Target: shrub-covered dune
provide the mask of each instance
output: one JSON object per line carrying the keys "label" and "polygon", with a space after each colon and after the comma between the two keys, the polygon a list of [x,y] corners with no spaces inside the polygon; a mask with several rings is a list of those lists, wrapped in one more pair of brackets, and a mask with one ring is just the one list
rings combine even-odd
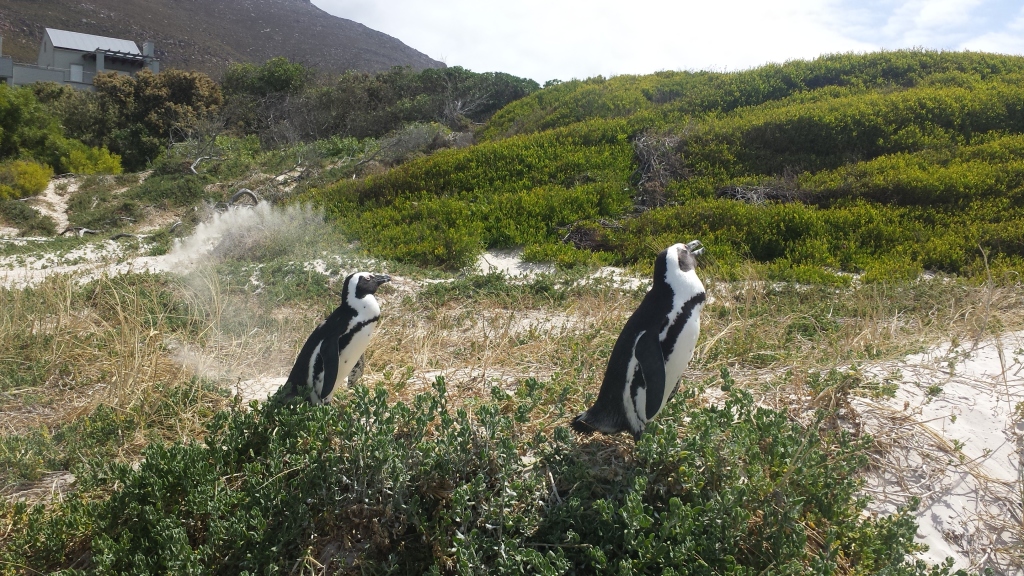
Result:
{"label": "shrub-covered dune", "polygon": [[761,263],[772,278],[843,282],[840,272],[865,273],[867,278],[914,277],[926,270],[977,276],[988,270],[1020,272],[1024,267],[1024,58],[967,52],[899,51],[857,55],[835,55],[733,73],[675,72],[565,82],[534,93],[499,110],[481,130],[481,143],[467,148],[446,150],[361,180],[344,180],[306,194],[333,214],[375,254],[400,260],[453,267],[465,266],[484,247],[527,246],[527,257],[570,264],[592,261],[625,263],[646,262],[667,243],[700,237],[726,276],[744,259]]}

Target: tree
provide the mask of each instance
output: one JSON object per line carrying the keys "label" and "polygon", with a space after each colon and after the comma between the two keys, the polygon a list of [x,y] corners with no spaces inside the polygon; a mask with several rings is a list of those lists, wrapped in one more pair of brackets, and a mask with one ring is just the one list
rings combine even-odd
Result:
{"label": "tree", "polygon": [[29,88],[11,88],[0,82],[0,159],[33,158],[56,168],[60,166],[61,152],[65,149],[64,140],[58,121],[39,102]]}
{"label": "tree", "polygon": [[93,80],[100,100],[100,116],[115,119],[107,129],[102,142],[122,156],[124,166],[130,170],[139,170],[158,155],[163,147],[170,139],[173,129],[188,129],[217,111],[224,100],[219,86],[204,73],[176,70],[169,70],[156,74],[144,69],[134,77],[111,73],[100,73]]}

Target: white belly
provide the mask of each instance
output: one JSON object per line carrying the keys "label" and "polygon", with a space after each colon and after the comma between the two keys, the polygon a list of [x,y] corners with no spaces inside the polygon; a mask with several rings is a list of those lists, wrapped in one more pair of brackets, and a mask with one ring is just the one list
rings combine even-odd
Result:
{"label": "white belly", "polygon": [[693,356],[700,331],[700,315],[703,304],[698,304],[693,310],[690,318],[677,339],[676,344],[672,352],[666,360],[666,378],[662,408],[667,403],[669,398],[675,391],[684,372]]}
{"label": "white belly", "polygon": [[371,323],[356,332],[345,349],[340,351],[338,374],[335,387],[327,398],[328,400],[343,381],[347,385],[347,380],[352,369],[355,365],[368,346],[370,340],[374,330],[375,323]]}

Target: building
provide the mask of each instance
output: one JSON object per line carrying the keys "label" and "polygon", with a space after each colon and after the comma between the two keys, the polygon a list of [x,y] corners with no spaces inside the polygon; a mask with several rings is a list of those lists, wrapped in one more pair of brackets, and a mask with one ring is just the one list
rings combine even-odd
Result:
{"label": "building", "polygon": [[133,41],[47,28],[40,45],[38,59],[36,65],[14,63],[10,57],[2,57],[2,38],[0,38],[0,81],[15,86],[43,82],[55,82],[72,86],[76,88],[91,90],[93,78],[99,72],[113,72],[132,75],[143,69],[148,69],[155,73],[159,72],[159,62],[154,55],[154,44],[146,41],[141,52]]}

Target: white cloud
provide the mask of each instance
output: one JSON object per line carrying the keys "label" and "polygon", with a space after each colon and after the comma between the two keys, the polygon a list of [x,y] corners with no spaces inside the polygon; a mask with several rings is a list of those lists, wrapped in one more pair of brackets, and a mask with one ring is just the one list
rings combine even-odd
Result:
{"label": "white cloud", "polygon": [[566,0],[525,0],[498,3],[449,0],[314,0],[314,4],[330,13],[359,22],[397,38],[432,57],[477,71],[502,71],[538,80],[583,78],[595,75],[641,74],[667,69],[702,69],[733,70],[799,58],[812,58],[825,53],[916,47],[958,49],[972,43],[1002,52],[1021,52],[1020,44],[1006,28],[1007,19],[998,17],[1012,6],[1009,0],[747,0],[691,1],[652,0],[571,2]]}
{"label": "white cloud", "polygon": [[963,42],[961,48],[972,50],[1014,54],[1024,54],[1024,7],[1020,7],[1013,18],[1009,19],[1003,30],[986,32]]}

